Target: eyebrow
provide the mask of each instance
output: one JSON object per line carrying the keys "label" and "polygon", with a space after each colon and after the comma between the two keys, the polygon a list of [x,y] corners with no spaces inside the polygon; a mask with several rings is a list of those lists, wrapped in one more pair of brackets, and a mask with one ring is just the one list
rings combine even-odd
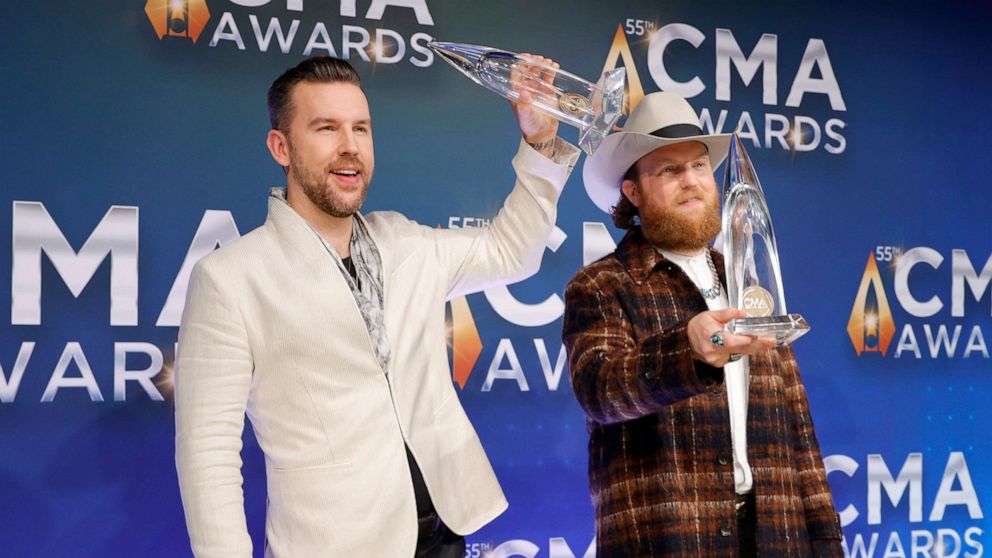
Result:
{"label": "eyebrow", "polygon": [[[322,124],[337,124],[341,122],[338,119],[325,117],[316,117],[309,122],[309,126],[314,126]],[[370,125],[372,121],[368,118],[363,118],[354,122],[355,124],[364,125]]]}
{"label": "eyebrow", "polygon": [[[678,161],[668,158],[664,158],[657,162],[658,165],[678,164]],[[697,161],[701,159],[708,158],[708,152],[704,152],[696,157],[691,158],[686,162],[693,162]]]}

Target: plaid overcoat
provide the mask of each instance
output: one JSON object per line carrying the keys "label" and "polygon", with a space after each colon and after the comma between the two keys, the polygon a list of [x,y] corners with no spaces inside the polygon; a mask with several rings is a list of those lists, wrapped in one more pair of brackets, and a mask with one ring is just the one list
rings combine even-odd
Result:
{"label": "plaid overcoat", "polygon": [[[625,236],[614,253],[580,270],[567,286],[563,338],[567,348],[573,390],[588,419],[590,492],[596,511],[597,558],[668,556],[701,557],[732,557],[738,555],[731,431],[723,371],[692,359],[685,326],[691,317],[708,309],[697,288],[678,266],[661,256],[635,227]],[[789,347],[784,347],[750,356],[750,386],[747,423],[748,460],[753,474],[757,513],[757,543],[759,557],[842,557],[840,525],[832,500],[797,364]],[[712,253],[725,285],[721,254]]]}

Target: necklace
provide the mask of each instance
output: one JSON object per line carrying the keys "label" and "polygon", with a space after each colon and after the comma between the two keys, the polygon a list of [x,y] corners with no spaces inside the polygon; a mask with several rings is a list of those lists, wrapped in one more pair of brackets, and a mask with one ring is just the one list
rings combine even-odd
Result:
{"label": "necklace", "polygon": [[713,282],[713,287],[707,289],[701,288],[699,289],[702,296],[706,299],[715,299],[719,297],[721,293],[721,286],[716,268],[711,256],[710,251],[707,249],[705,250],[706,260],[711,273]]}

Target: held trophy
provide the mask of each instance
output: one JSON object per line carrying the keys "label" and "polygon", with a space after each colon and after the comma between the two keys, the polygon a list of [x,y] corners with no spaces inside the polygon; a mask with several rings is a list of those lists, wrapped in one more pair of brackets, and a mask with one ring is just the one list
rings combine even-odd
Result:
{"label": "held trophy", "polygon": [[728,155],[723,193],[722,238],[725,260],[729,306],[746,311],[748,317],[736,319],[729,323],[726,329],[732,333],[765,337],[774,337],[779,345],[790,343],[809,331],[810,326],[801,315],[787,312],[775,237],[765,197],[750,159],[736,132],[732,137]]}
{"label": "held trophy", "polygon": [[531,61],[512,52],[478,45],[444,42],[430,42],[429,46],[443,59],[477,83],[511,101],[517,101],[520,95],[511,84],[511,68],[526,69],[539,69],[554,75],[553,81],[550,85],[538,79],[523,80],[517,84],[516,89],[525,89],[531,93],[535,107],[561,121],[579,129],[579,146],[588,154],[592,154],[622,114],[625,83],[625,69],[621,68],[604,72],[598,83],[594,84],[567,72],[542,63]]}

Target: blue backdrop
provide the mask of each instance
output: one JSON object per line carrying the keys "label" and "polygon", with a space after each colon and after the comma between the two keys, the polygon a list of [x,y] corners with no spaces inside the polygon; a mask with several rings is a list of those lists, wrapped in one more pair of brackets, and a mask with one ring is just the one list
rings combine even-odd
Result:
{"label": "blue backdrop", "polygon": [[[631,78],[631,99],[662,88],[688,96],[711,130],[741,130],[774,216],[790,310],[803,313],[814,329],[795,345],[844,530],[845,548],[852,556],[983,556],[988,534],[992,477],[989,344],[992,340],[992,194],[981,170],[989,162],[987,103],[992,77],[983,57],[992,49],[986,7],[972,2],[871,7],[859,2],[526,2],[246,0],[189,0],[170,13],[167,0],[112,2],[6,2],[0,12],[0,112],[4,133],[0,206],[0,290],[11,311],[0,323],[0,550],[3,556],[189,556],[174,466],[171,366],[188,265],[206,252],[263,223],[267,188],[285,180],[265,149],[265,92],[274,77],[309,53],[347,56],[362,74],[373,111],[378,166],[365,210],[394,209],[430,226],[480,226],[495,214],[510,186],[518,129],[505,102],[471,83],[425,50],[432,37],[550,55],[572,72],[592,79],[607,67],[625,66]],[[586,485],[585,426],[569,387],[560,338],[560,297],[570,276],[619,234],[585,194],[578,166],[562,197],[558,227],[538,275],[514,286],[455,301],[453,344],[461,399],[482,439],[510,501],[510,510],[469,539],[469,555],[592,557],[593,516]],[[260,553],[265,504],[263,460],[249,432],[244,453],[248,520]],[[482,341],[477,353],[470,350],[473,330]]]}

